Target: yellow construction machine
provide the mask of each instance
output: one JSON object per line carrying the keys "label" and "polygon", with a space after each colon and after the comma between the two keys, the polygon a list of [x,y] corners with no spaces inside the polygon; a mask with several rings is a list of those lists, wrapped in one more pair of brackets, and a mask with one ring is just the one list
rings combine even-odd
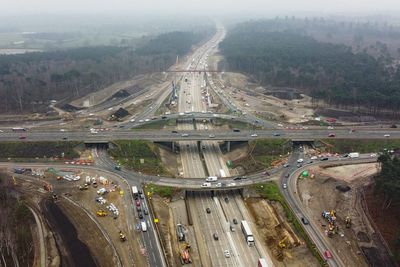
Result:
{"label": "yellow construction machine", "polygon": [[96,213],[97,216],[100,217],[104,217],[108,214],[103,210],[98,210]]}

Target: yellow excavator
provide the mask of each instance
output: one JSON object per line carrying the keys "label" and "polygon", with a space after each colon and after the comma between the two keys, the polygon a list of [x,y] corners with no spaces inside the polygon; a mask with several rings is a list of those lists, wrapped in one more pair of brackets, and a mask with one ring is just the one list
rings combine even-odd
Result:
{"label": "yellow excavator", "polygon": [[280,241],[279,242],[278,246],[281,248],[286,248],[286,246],[285,242],[288,237],[286,236]]}
{"label": "yellow excavator", "polygon": [[100,217],[104,217],[108,214],[103,210],[98,210],[96,213],[97,216]]}
{"label": "yellow excavator", "polygon": [[121,230],[120,232],[119,230],[119,237],[121,242],[125,242],[126,241],[126,237]]}

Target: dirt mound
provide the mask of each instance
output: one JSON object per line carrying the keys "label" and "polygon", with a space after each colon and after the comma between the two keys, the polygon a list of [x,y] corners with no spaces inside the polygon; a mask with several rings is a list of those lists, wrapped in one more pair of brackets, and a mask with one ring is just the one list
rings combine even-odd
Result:
{"label": "dirt mound", "polygon": [[364,232],[361,231],[356,234],[358,239],[360,242],[364,242],[369,243],[371,241],[368,235]]}
{"label": "dirt mound", "polygon": [[344,185],[338,185],[337,184],[336,189],[342,192],[346,192],[350,190],[351,190],[350,186]]}
{"label": "dirt mound", "polygon": [[118,118],[122,118],[127,116],[131,114],[126,110],[123,108],[119,108],[116,112],[112,114],[114,117]]}
{"label": "dirt mound", "polygon": [[121,98],[128,97],[131,95],[125,90],[121,90],[117,92],[113,95],[112,95],[111,99],[114,98]]}
{"label": "dirt mound", "polygon": [[70,104],[66,104],[62,106],[61,109],[63,109],[65,111],[69,112],[73,112],[78,111],[83,109],[84,108],[77,107]]}

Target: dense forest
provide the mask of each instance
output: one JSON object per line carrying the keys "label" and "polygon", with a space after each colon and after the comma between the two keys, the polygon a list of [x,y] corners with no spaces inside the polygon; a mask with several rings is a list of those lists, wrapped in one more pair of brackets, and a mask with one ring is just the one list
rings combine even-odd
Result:
{"label": "dense forest", "polygon": [[385,197],[385,201],[382,204],[382,208],[389,208],[391,204],[399,203],[400,199],[400,161],[398,157],[392,157],[387,154],[382,154],[378,159],[378,163],[379,161],[381,167],[381,171],[375,176],[376,185],[375,189],[379,192],[383,193]]}
{"label": "dense forest", "polygon": [[355,53],[349,46],[318,41],[311,37],[290,29],[278,30],[271,30],[271,27],[263,27],[264,22],[260,21],[241,24],[232,30],[226,38],[219,46],[231,70],[242,72],[252,77],[260,83],[267,86],[295,88],[312,96],[316,105],[320,99],[326,103],[342,108],[376,115],[386,113],[390,109],[390,115],[398,116],[400,109],[400,72],[388,56],[376,58],[364,51]]}
{"label": "dense forest", "polygon": [[162,34],[144,41],[142,46],[135,49],[131,47],[109,46],[85,47],[60,51],[29,53],[17,55],[6,55],[0,56],[0,113],[45,112],[49,105],[50,101],[82,96],[105,87],[113,83],[130,78],[136,75],[148,72],[163,71],[175,62],[177,55],[182,55],[190,51],[192,46],[213,33],[213,29],[204,29],[196,32],[173,32]]}

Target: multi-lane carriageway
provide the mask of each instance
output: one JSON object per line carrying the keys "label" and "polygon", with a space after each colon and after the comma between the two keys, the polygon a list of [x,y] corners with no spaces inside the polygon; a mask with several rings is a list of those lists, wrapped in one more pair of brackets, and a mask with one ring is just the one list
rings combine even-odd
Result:
{"label": "multi-lane carriageway", "polygon": [[[194,229],[197,243],[203,242],[207,245],[198,251],[203,266],[255,266],[260,257],[267,257],[262,247],[248,247],[239,226],[235,224],[236,232],[231,232],[230,224],[233,224],[233,219],[239,221],[243,219],[249,220],[251,217],[246,213],[239,213],[238,205],[245,209],[241,199],[237,193],[233,194],[230,205],[224,201],[224,197],[219,192],[212,196],[210,192],[194,192],[187,196],[188,203],[192,203],[191,207]],[[222,154],[218,144],[212,137],[202,141],[199,149],[196,140],[191,140],[192,133],[203,131],[207,133],[211,126],[207,126],[200,122],[195,123],[198,131],[194,131],[193,118],[183,118],[178,119],[178,136],[183,138],[179,142],[181,159],[184,177],[203,177],[200,181],[204,181],[204,177],[215,175],[220,176],[221,172],[230,177],[229,170],[222,159]],[[201,89],[204,79],[204,74],[190,72],[185,74],[185,82],[182,82],[179,94],[179,103],[178,110],[180,114],[195,112],[207,114],[207,103]],[[206,61],[206,56],[214,48],[199,48],[199,53],[193,56],[193,61],[204,65]],[[198,63],[189,65],[188,69],[198,68]],[[225,255],[226,249],[231,254],[230,258]],[[205,211],[210,208],[210,213]],[[219,237],[217,241],[215,235]]]}

